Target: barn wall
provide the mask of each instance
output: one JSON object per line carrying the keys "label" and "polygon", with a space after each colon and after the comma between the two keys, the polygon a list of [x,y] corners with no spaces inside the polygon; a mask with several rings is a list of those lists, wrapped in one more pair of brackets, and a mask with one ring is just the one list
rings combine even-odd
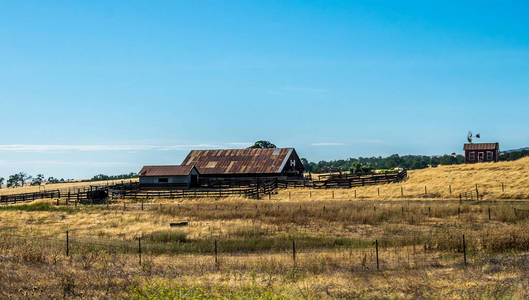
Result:
{"label": "barn wall", "polygon": [[[497,162],[498,160],[498,155],[499,151],[497,150],[466,150],[465,153],[465,162],[468,163],[478,163],[478,157],[479,153],[483,153],[484,158],[483,162]],[[487,160],[487,152],[490,152],[488,151],[493,152],[493,156],[492,160]],[[470,153],[474,153],[475,160],[473,161],[470,160]]]}
{"label": "barn wall", "polygon": [[167,184],[188,184],[190,180],[190,176],[170,176],[164,177],[166,176],[159,176],[163,178],[168,178],[168,182],[166,183],[159,183],[158,180],[159,177],[150,177],[142,176],[144,177],[140,177],[139,182],[140,180],[140,184],[162,184],[160,185]]}

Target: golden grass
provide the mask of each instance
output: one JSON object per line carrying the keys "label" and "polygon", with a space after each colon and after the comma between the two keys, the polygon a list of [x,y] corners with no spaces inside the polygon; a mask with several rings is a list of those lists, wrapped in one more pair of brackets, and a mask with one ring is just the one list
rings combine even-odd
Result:
{"label": "golden grass", "polygon": [[[40,200],[30,204],[38,211],[29,211],[27,205],[0,207],[0,298],[96,298],[165,299],[213,299],[221,297],[228,299],[516,299],[527,299],[529,286],[529,204],[523,201],[513,204],[503,201],[478,204],[474,202],[438,201],[442,199],[457,199],[460,192],[474,190],[476,183],[485,200],[529,199],[529,158],[507,163],[449,166],[409,172],[409,180],[402,183],[357,188],[357,199],[370,201],[354,201],[354,189],[342,190],[328,190],[288,189],[258,201],[240,198],[210,199],[150,199],[143,204],[126,199],[110,205],[55,206],[56,201]],[[376,271],[374,240],[379,242],[381,271]],[[468,266],[463,266],[461,234],[466,238]],[[66,257],[64,251],[66,229],[71,240],[70,257]],[[142,265],[138,265],[137,240],[142,235]],[[213,254],[213,242],[218,239],[219,260],[216,266]],[[170,228],[169,222],[189,221],[189,226]],[[296,241],[297,252],[295,265],[291,250],[291,239]],[[501,181],[505,182],[505,193],[501,192]],[[399,196],[402,185],[406,197]],[[447,189],[452,184],[452,197]],[[424,184],[429,191],[424,196]]]}
{"label": "golden grass", "polygon": [[[418,170],[412,170],[408,172],[408,179],[403,182],[372,186],[356,187],[349,189],[319,190],[312,190],[303,188],[283,190],[276,196],[272,195],[272,199],[283,200],[293,200],[300,201],[311,200],[332,199],[333,190],[335,199],[380,200],[437,199],[449,199],[458,200],[461,193],[463,198],[476,200],[476,184],[478,188],[479,199],[488,200],[529,199],[529,157],[515,161],[506,162],[471,164],[443,166]],[[312,193],[312,198],[308,196]],[[504,188],[502,192],[502,183]]]}

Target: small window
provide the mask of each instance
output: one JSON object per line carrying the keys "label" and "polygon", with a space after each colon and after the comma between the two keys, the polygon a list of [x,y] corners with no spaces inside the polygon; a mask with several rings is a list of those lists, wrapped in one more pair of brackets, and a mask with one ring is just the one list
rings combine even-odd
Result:
{"label": "small window", "polygon": [[487,151],[487,155],[486,158],[487,156],[487,161],[493,161],[493,152],[491,151]]}
{"label": "small window", "polygon": [[158,183],[168,183],[168,178],[158,178]]}
{"label": "small window", "polygon": [[469,157],[469,161],[475,161],[475,152],[469,152],[468,159]]}

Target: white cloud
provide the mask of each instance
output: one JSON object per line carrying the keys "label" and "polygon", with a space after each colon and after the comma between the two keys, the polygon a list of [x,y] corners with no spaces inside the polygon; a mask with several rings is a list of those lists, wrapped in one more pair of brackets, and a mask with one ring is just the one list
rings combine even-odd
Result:
{"label": "white cloud", "polygon": [[161,151],[198,149],[209,148],[221,148],[221,145],[203,144],[168,145],[163,146],[155,145],[47,145],[25,144],[12,144],[10,145],[0,145],[0,151],[21,152],[34,152],[57,151],[143,151],[156,150]]}
{"label": "white cloud", "polygon": [[55,166],[78,166],[101,167],[119,167],[136,166],[136,164],[124,162],[112,162],[90,161],[71,161],[49,160],[39,160],[17,161],[7,161],[3,160],[5,161],[0,161],[0,166],[13,166],[17,167],[22,165],[27,166],[25,165],[34,166],[48,165]]}
{"label": "white cloud", "polygon": [[313,143],[310,145],[315,146],[343,146],[344,144],[345,143],[331,142],[321,142],[317,143]]}

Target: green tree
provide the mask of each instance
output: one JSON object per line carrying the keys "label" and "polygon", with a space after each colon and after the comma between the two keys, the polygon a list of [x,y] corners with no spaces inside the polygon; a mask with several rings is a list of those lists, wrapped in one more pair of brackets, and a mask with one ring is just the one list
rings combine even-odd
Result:
{"label": "green tree", "polygon": [[18,186],[19,182],[19,175],[18,173],[16,174],[10,175],[7,181],[7,186],[10,187],[14,187]]}
{"label": "green tree", "polygon": [[3,184],[5,180],[5,178],[1,177],[0,178],[0,189],[1,189]]}
{"label": "green tree", "polygon": [[272,148],[276,148],[276,145],[273,144],[269,141],[268,141],[261,140],[256,142],[251,146],[247,148],[249,149]]}
{"label": "green tree", "polygon": [[364,165],[359,162],[353,162],[350,169],[351,174],[358,175],[368,174],[368,173],[372,172],[372,170],[370,166],[366,164],[367,165]]}
{"label": "green tree", "polygon": [[44,175],[42,174],[38,174],[37,176],[33,178],[31,185],[41,185],[43,183],[44,179]]}
{"label": "green tree", "polygon": [[311,170],[311,166],[309,162],[306,158],[302,158],[300,159],[303,165],[306,172],[312,172]]}
{"label": "green tree", "polygon": [[49,177],[47,180],[47,183],[51,183],[50,184],[54,183],[58,183],[61,182],[57,179],[53,177]]}
{"label": "green tree", "polygon": [[30,181],[32,178],[33,177],[23,172],[19,172],[21,173],[18,173],[18,179],[22,186],[22,187],[24,186],[26,182]]}

